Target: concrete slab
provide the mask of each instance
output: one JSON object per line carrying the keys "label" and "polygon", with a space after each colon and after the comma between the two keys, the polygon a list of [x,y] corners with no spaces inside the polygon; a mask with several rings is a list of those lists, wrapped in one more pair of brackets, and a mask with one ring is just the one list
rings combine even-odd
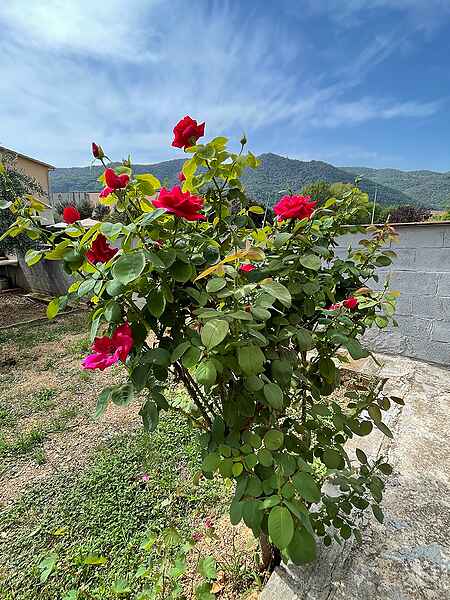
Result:
{"label": "concrete slab", "polygon": [[395,407],[390,411],[388,424],[395,434],[393,440],[377,435],[351,441],[349,451],[354,446],[360,447],[372,456],[387,455],[394,471],[387,484],[383,501],[385,520],[383,526],[368,516],[362,525],[364,541],[361,546],[349,541],[341,547],[320,548],[317,562],[307,567],[283,565],[274,572],[261,596],[261,600],[442,600],[450,597],[450,370],[402,357],[377,356],[384,366],[378,367],[370,358],[355,364],[355,369],[386,377],[393,394],[404,397],[405,407]]}

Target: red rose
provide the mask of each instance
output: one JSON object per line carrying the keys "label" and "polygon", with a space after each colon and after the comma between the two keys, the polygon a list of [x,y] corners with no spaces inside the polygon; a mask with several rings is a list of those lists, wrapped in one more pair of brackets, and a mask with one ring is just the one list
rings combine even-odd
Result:
{"label": "red rose", "polygon": [[129,175],[124,173],[125,174],[117,175],[112,168],[107,168],[104,173],[105,178],[106,186],[100,193],[101,198],[105,197],[112,193],[118,189],[123,189],[128,185],[129,181]]}
{"label": "red rose", "polygon": [[102,370],[120,361],[125,362],[128,355],[133,347],[132,329],[127,322],[116,328],[116,329],[111,337],[106,336],[99,338],[95,338],[92,348],[94,353],[86,357],[82,363],[83,368],[88,369],[98,369]]}
{"label": "red rose", "polygon": [[68,206],[64,208],[63,213],[63,220],[68,224],[72,224],[79,220],[80,218],[80,214],[78,210],[74,207],[72,206]]}
{"label": "red rose", "polygon": [[311,196],[289,196],[287,195],[282,197],[274,207],[275,214],[278,215],[278,221],[281,221],[292,218],[299,219],[310,218],[313,211],[317,203],[316,201],[310,202]]}
{"label": "red rose", "polygon": [[340,309],[342,307],[342,303],[336,303],[329,306],[330,307],[325,308],[325,310],[332,311]]}
{"label": "red rose", "polygon": [[178,122],[173,131],[174,135],[174,139],[172,143],[172,146],[180,148],[185,148],[195,145],[198,139],[204,135],[205,123],[199,124],[189,116],[186,116]]}
{"label": "red rose", "polygon": [[186,178],[183,172],[181,170],[178,174],[178,181],[179,179],[180,183],[183,183],[186,179]]}
{"label": "red rose", "polygon": [[239,267],[239,270],[245,272],[250,272],[256,269],[257,268],[253,265],[249,263],[248,264],[244,264]]}
{"label": "red rose", "polygon": [[354,297],[350,297],[343,301],[343,305],[350,310],[355,310],[358,306],[358,299]]}
{"label": "red rose", "polygon": [[90,250],[87,251],[86,256],[87,260],[93,264],[99,262],[103,263],[107,262],[118,252],[118,248],[113,248],[108,244],[105,235],[99,234],[92,244]]}
{"label": "red rose", "polygon": [[153,200],[153,205],[158,208],[164,208],[169,212],[177,216],[185,219],[189,221],[201,220],[206,218],[205,215],[198,213],[203,207],[203,199],[192,195],[188,192],[183,193],[178,185],[170,191],[164,188],[161,188],[158,199]]}

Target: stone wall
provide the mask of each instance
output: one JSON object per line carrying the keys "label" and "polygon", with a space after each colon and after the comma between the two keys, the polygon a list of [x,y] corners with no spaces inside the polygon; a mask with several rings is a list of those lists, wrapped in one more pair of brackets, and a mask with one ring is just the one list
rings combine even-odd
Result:
{"label": "stone wall", "polygon": [[[450,222],[438,223],[402,224],[395,225],[400,241],[391,244],[392,249],[397,253],[397,257],[389,268],[381,270],[380,282],[371,284],[376,288],[381,288],[387,278],[391,289],[400,291],[396,315],[399,327],[381,331],[373,329],[365,336],[372,348],[380,352],[403,355],[450,366]],[[347,245],[357,246],[363,234],[343,236],[337,254],[344,256]]]}

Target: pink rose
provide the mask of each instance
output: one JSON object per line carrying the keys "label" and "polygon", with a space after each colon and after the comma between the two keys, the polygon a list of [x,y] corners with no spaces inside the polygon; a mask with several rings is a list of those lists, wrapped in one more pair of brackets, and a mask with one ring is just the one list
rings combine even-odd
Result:
{"label": "pink rose", "polygon": [[204,135],[205,123],[199,124],[189,116],[186,116],[178,122],[173,131],[174,135],[174,139],[172,143],[172,146],[180,148],[185,148],[195,145],[198,139]]}
{"label": "pink rose", "polygon": [[82,362],[83,369],[98,369],[103,370],[116,363],[120,360],[124,363],[133,346],[132,330],[127,322],[116,328],[111,338],[107,336],[95,338],[92,348],[94,353],[86,357]]}
{"label": "pink rose", "polygon": [[282,197],[274,207],[275,214],[278,215],[278,221],[282,221],[289,218],[299,219],[310,218],[317,203],[318,202],[310,202],[311,196],[291,196],[287,195]]}

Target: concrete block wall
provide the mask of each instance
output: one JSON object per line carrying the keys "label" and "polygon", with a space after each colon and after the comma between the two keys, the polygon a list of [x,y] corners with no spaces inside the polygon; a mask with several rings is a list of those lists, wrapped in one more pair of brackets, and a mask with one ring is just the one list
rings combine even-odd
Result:
{"label": "concrete block wall", "polygon": [[[394,354],[399,354],[427,361],[450,366],[450,223],[439,223],[398,224],[394,227],[399,235],[399,241],[391,244],[392,249],[398,254],[390,268],[380,269],[380,281],[372,287],[381,287],[389,279],[389,288],[401,292],[397,304],[396,318],[399,327],[385,330],[372,329],[366,335],[366,340],[374,350]],[[359,241],[364,235],[356,234],[341,237],[338,254],[343,257],[348,246],[356,247]]]}

